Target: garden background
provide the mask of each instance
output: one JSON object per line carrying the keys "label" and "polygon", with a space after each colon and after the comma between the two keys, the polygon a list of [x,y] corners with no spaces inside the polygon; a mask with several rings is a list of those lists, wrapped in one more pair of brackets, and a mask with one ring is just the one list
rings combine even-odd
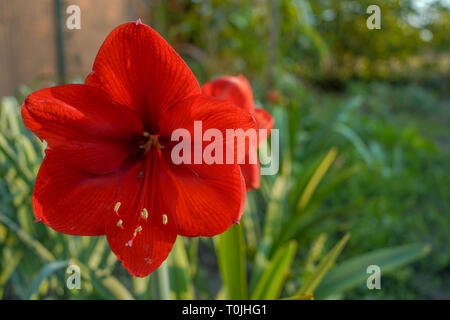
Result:
{"label": "garden background", "polygon": [[[309,299],[450,299],[449,132],[450,1],[414,0],[407,1],[257,0],[170,0],[164,1],[88,0],[0,0],[0,297],[4,299],[223,299],[276,299],[280,298]],[[34,224],[31,201],[34,180],[43,158],[43,146],[23,125],[19,109],[26,95],[35,90],[60,83],[79,83],[89,73],[99,47],[110,31],[119,24],[139,18],[162,34],[188,64],[201,84],[221,75],[245,75],[252,84],[256,101],[274,115],[276,128],[280,129],[280,172],[275,176],[263,176],[260,190],[249,191],[242,224],[215,238],[179,238],[166,264],[148,278],[133,278],[122,268],[103,237],[76,237],[59,234],[42,224]],[[65,27],[66,9],[71,3],[81,7],[81,30],[69,30]],[[381,290],[369,290],[366,285],[368,266],[374,264],[381,267]],[[73,263],[81,268],[81,289],[68,289],[66,267]],[[366,8],[374,4],[381,8],[381,29],[368,30]]]}

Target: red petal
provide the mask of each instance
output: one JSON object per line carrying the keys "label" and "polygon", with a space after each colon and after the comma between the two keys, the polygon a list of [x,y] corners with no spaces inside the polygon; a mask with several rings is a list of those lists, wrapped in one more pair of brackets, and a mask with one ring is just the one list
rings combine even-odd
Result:
{"label": "red petal", "polygon": [[52,153],[50,151],[45,158],[37,176],[34,188],[33,197],[33,205],[34,211],[37,221],[41,221],[59,232],[75,235],[87,235],[92,236],[105,234],[105,216],[108,211],[112,209],[116,193],[117,180],[115,175],[92,175],[64,167],[52,157]]}
{"label": "red petal", "polygon": [[259,189],[260,185],[260,167],[259,163],[257,164],[241,164],[240,167],[243,175],[245,179],[245,182],[247,191],[253,189]]}
{"label": "red petal", "polygon": [[54,151],[54,157],[64,165],[94,173],[101,174],[111,172],[119,168],[122,162],[130,153],[137,144],[136,140],[142,135],[142,122],[131,110],[110,100],[101,90],[83,85],[64,85],[35,92],[28,96],[22,108],[22,115],[25,125],[41,139],[47,141],[49,149]]}
{"label": "red petal", "polygon": [[[223,232],[229,228],[235,221],[240,219],[245,204],[245,182],[237,164],[185,164],[175,165],[170,158],[170,150],[166,150],[164,155],[166,160],[170,165],[172,175],[178,191],[177,212],[178,234],[186,236],[212,236]],[[201,120],[203,132],[211,128],[219,130],[224,138],[224,145],[226,141],[226,129],[256,129],[256,124],[251,115],[246,111],[236,107],[228,102],[203,95],[198,95],[184,100],[170,109],[158,123],[163,137],[170,139],[172,131],[183,127],[189,131],[192,139],[194,139],[194,121]],[[204,142],[203,147],[208,144]]]}
{"label": "red petal", "polygon": [[[253,189],[259,189],[260,185],[260,165],[258,160],[258,164],[251,164],[247,162],[245,164],[241,164],[240,167],[245,180],[247,191]],[[269,136],[274,125],[274,120],[272,116],[266,110],[259,108],[255,108],[254,116],[257,124],[258,129],[266,129],[268,133],[265,135],[265,139],[262,139],[259,130],[258,131],[258,145],[265,140]]]}
{"label": "red petal", "polygon": [[247,79],[241,75],[236,76],[224,76],[209,82],[205,83],[202,87],[202,93],[218,98],[228,100],[232,102],[239,107],[246,110],[251,113],[253,113],[254,107],[254,101],[251,86]]}
{"label": "red petal", "polygon": [[216,173],[222,176],[218,179],[213,177],[200,177],[186,167],[172,165],[171,169],[178,192],[178,198],[176,210],[177,214],[178,234],[191,237],[200,236],[213,236],[224,232],[234,223],[238,222],[242,215],[245,203],[245,183],[242,175],[239,166],[235,165],[233,169],[228,175],[224,176],[219,172]]}
{"label": "red petal", "polygon": [[[191,164],[183,164],[201,176],[213,176],[217,179],[217,174],[225,174],[233,170],[236,163],[237,149],[245,147],[235,141],[234,148],[235,162],[231,164],[226,164],[227,145],[226,142],[231,133],[227,133],[227,129],[256,130],[256,124],[252,115],[224,100],[214,98],[204,95],[196,95],[184,100],[168,110],[159,123],[160,132],[163,139],[170,141],[172,133],[178,129],[186,129],[190,134],[192,143],[191,148]],[[223,139],[223,164],[194,164],[195,144],[200,145],[203,135],[196,139],[194,128],[194,121],[202,121],[202,134],[211,129],[216,129],[220,131]],[[210,142],[203,142],[201,150],[202,154]],[[172,142],[168,144],[172,146],[179,142]]]}
{"label": "red petal", "polygon": [[200,92],[199,86],[194,76],[186,64],[166,41],[154,30],[146,25],[133,23],[126,23],[114,29],[104,42],[98,54],[93,67],[93,71],[86,80],[86,84],[101,88],[111,95],[113,99],[136,110],[144,120],[147,126],[154,127],[159,116],[169,107],[176,103],[181,99]]}
{"label": "red petal", "polygon": [[133,276],[145,277],[156,269],[167,257],[177,236],[177,224],[175,210],[177,199],[176,188],[168,174],[168,170],[155,147],[145,155],[145,160],[130,167],[121,177],[119,190],[116,201],[121,203],[116,213],[111,209],[106,218],[106,230],[107,238],[111,248],[118,258]]}

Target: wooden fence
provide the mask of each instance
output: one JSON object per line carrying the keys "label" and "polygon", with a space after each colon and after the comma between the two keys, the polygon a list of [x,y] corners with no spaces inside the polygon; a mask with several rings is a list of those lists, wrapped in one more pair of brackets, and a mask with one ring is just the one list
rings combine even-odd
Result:
{"label": "wooden fence", "polygon": [[[55,9],[55,5],[59,1],[61,5],[63,49],[67,79],[71,80],[79,77],[84,78],[90,71],[97,52],[103,41],[112,29],[121,23],[145,16],[145,6],[142,5],[142,1],[126,0],[0,0],[0,96],[12,95],[20,84],[32,84],[36,88],[40,88],[50,85],[57,79],[58,69],[58,47]],[[66,8],[71,5],[78,5],[81,10],[81,29],[67,30],[66,25],[66,19],[71,15],[66,13]]]}

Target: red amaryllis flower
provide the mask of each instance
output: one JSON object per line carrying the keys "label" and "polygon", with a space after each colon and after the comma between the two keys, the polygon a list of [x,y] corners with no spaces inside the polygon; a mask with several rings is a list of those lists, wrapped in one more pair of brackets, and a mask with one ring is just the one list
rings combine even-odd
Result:
{"label": "red amaryllis flower", "polygon": [[48,144],[44,161],[39,171],[33,192],[33,206],[36,218],[57,231],[73,235],[106,236],[112,250],[133,276],[146,276],[155,270],[167,257],[177,236],[212,236],[223,232],[240,219],[245,201],[245,183],[237,164],[187,164],[175,165],[171,159],[171,150],[174,144],[171,140],[171,134],[175,129],[184,128],[192,132],[195,120],[201,120],[204,129],[215,128],[224,133],[226,129],[255,128],[255,123],[249,114],[227,102],[203,95],[193,73],[159,33],[139,22],[121,25],[108,36],[98,54],[91,73],[83,85],[64,85],[37,91],[28,96],[22,108],[22,115],[26,126]]}
{"label": "red amaryllis flower", "polygon": [[[258,129],[267,129],[267,137],[269,136],[274,124],[274,119],[266,110],[254,106],[254,100],[251,86],[247,79],[242,75],[236,76],[224,76],[206,83],[202,87],[202,92],[205,94],[230,101],[240,108],[246,110],[255,118]],[[260,166],[258,161],[256,164],[245,163],[240,165],[240,167],[244,176],[247,190],[254,189],[258,189],[260,185]],[[263,141],[258,136],[258,145]]]}

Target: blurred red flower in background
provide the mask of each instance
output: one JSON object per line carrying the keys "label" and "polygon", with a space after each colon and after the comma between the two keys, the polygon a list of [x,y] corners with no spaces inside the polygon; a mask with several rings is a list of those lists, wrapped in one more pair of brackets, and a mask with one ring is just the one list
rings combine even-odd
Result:
{"label": "blurred red flower in background", "polygon": [[[242,75],[237,76],[224,76],[206,83],[202,87],[202,91],[204,94],[229,101],[233,103],[241,109],[245,110],[251,114],[256,119],[257,129],[267,129],[267,139],[274,125],[274,119],[266,110],[254,106],[254,100],[251,86],[248,80]],[[258,189],[260,185],[260,165],[258,160],[256,164],[245,163],[240,165],[240,167],[244,176],[247,190]],[[263,140],[258,137],[258,138],[258,146]]]}
{"label": "blurred red flower in background", "polygon": [[174,165],[171,160],[171,134],[175,129],[185,128],[192,133],[194,120],[201,120],[205,129],[214,128],[221,130],[240,128],[244,129],[255,128],[255,122],[251,115],[228,102],[203,95],[193,74],[181,58],[158,33],[139,21],[118,26],[106,39],[97,56],[91,73],[84,84],[59,86],[38,91],[28,96],[22,107],[22,115],[26,126],[48,144],[45,157],[36,180],[33,196],[33,207],[36,218],[57,231],[73,235],[106,236],[112,250],[133,276],[146,276],[155,270],[167,257],[177,236],[212,236],[223,232],[240,219],[245,201],[245,184],[238,164],[190,164]]}

